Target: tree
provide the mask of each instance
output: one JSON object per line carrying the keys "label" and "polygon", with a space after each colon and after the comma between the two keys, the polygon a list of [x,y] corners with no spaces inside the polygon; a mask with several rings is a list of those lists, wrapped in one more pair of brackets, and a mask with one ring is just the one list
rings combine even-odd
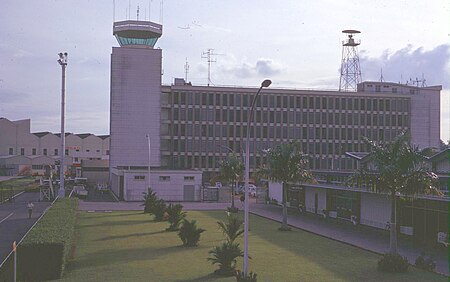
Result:
{"label": "tree", "polygon": [[179,229],[180,224],[186,216],[186,212],[181,210],[184,208],[181,204],[172,204],[172,203],[166,208],[167,216],[168,214],[167,221],[168,221],[170,225],[166,230],[167,231],[178,231]]}
{"label": "tree", "polygon": [[231,183],[232,204],[231,207],[234,211],[235,207],[234,198],[234,194],[235,186],[237,189],[237,182],[242,175],[244,171],[244,165],[236,155],[237,154],[231,153],[233,154],[229,155],[227,159],[221,162],[220,167],[220,174],[222,179],[227,182]]}
{"label": "tree", "polygon": [[287,195],[287,187],[289,183],[311,182],[314,178],[307,168],[308,162],[307,156],[302,153],[300,143],[292,141],[289,143],[284,143],[277,146],[266,151],[267,155],[267,165],[259,170],[259,174],[273,182],[281,182],[282,186],[283,200],[282,198],[283,212],[283,221],[280,230],[289,230],[287,222],[287,207],[286,203]]}
{"label": "tree", "polygon": [[410,146],[410,136],[405,131],[388,143],[381,142],[377,143],[364,137],[364,142],[368,145],[370,152],[370,158],[373,168],[362,167],[353,178],[359,182],[363,181],[376,183],[375,193],[388,193],[391,201],[390,230],[390,254],[397,254],[397,223],[396,213],[397,199],[400,195],[409,196],[415,196],[419,194],[428,194],[432,193],[439,194],[437,176],[428,169],[425,165],[425,153],[428,149],[420,151],[417,147]]}

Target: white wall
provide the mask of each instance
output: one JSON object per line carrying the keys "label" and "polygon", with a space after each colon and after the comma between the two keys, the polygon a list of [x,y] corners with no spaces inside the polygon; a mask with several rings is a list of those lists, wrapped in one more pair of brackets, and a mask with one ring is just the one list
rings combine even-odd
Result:
{"label": "white wall", "polygon": [[[143,198],[143,193],[147,191],[148,184],[156,194],[161,198],[167,201],[184,201],[184,185],[193,185],[195,189],[195,201],[201,201],[200,192],[202,175],[202,171],[188,171],[154,170],[151,173],[150,183],[147,181],[148,173],[147,171],[123,171],[124,179],[124,198],[128,201],[141,201]],[[170,176],[170,181],[161,181],[160,176]],[[184,176],[194,176],[194,181],[185,181]],[[134,179],[137,175],[146,177],[144,179]],[[117,187],[112,190],[118,191]]]}
{"label": "white wall", "polygon": [[318,196],[318,202],[317,213],[319,214],[323,214],[323,210],[326,209],[326,191],[325,189],[306,187],[305,190],[305,200],[306,210],[309,212],[314,213],[315,211],[315,195],[317,192]]}
{"label": "white wall", "polygon": [[372,194],[366,193],[361,193],[361,218],[360,220],[361,224],[367,225],[379,228],[385,228],[388,221],[390,221],[390,214],[391,210],[390,201],[387,195]]}
{"label": "white wall", "polygon": [[280,204],[282,201],[282,185],[281,183],[269,182],[269,198],[272,199],[276,199]]}

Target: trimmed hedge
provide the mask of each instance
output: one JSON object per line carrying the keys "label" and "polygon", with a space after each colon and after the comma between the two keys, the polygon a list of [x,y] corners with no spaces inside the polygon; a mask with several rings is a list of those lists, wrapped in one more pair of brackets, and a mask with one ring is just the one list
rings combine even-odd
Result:
{"label": "trimmed hedge", "polygon": [[77,198],[65,198],[57,201],[29,233],[22,243],[18,247],[17,253],[18,267],[18,276],[20,280],[31,281],[38,281],[56,279],[62,277],[66,263],[69,258],[73,242],[78,202]]}

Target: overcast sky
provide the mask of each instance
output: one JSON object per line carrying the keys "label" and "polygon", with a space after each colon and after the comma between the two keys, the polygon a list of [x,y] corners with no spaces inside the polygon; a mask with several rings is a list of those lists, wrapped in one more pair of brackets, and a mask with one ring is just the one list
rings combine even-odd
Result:
{"label": "overcast sky", "polygon": [[[357,38],[361,40],[360,55],[363,80],[379,80],[382,68],[384,80],[396,82],[425,77],[427,85],[443,85],[441,104],[441,139],[450,140],[450,45],[450,2],[446,0],[421,1],[359,0],[351,1],[319,0],[315,1],[211,0],[165,0],[161,14],[161,1],[116,0],[115,20],[135,19],[138,5],[141,20],[149,19],[163,25],[163,35],[156,45],[163,49],[163,83],[170,84],[174,77],[185,77],[184,66],[187,58],[189,65],[188,80],[198,85],[207,83],[207,63],[200,55],[209,48],[214,49],[216,63],[212,63],[212,82],[216,85],[258,86],[263,79],[271,78],[274,87],[328,89],[338,89],[343,29],[356,29],[362,32]],[[60,105],[60,67],[56,61],[60,51],[70,53],[67,77],[67,102],[66,131],[78,133],[89,132],[100,134],[109,134],[109,84],[111,46],[119,46],[112,34],[113,0],[34,1],[18,0],[1,0],[0,8],[0,115],[12,120],[32,118],[32,131],[59,131]],[[129,2],[132,10],[128,14]]]}

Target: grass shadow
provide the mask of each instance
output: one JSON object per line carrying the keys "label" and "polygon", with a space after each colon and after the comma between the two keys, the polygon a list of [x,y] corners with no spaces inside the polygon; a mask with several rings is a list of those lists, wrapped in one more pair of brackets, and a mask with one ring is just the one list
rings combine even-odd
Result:
{"label": "grass shadow", "polygon": [[159,234],[168,232],[163,230],[162,230],[160,231],[151,232],[137,233],[124,235],[110,236],[109,236],[94,240],[95,241],[103,241],[119,239],[125,239],[135,237],[147,236]]}
{"label": "grass shadow", "polygon": [[190,279],[176,280],[174,281],[179,282],[200,282],[211,281],[220,280],[226,278],[228,277],[226,277],[220,276],[214,273],[212,273],[199,277]]}

